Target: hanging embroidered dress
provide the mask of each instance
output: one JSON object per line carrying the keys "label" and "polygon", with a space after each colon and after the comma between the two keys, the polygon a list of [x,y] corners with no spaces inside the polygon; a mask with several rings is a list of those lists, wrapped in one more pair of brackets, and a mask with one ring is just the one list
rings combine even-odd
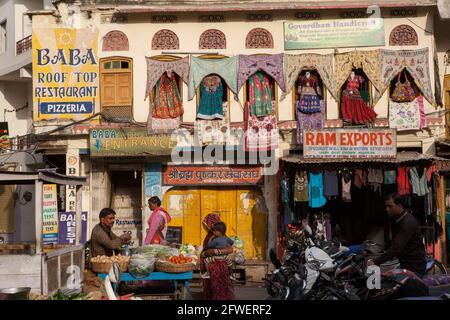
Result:
{"label": "hanging embroidered dress", "polygon": [[318,95],[319,88],[318,87],[318,81],[317,77],[313,76],[299,76],[299,86],[298,91],[299,95],[299,99],[297,107],[300,112],[309,114],[314,113],[321,112],[321,101]]}
{"label": "hanging embroidered dress", "polygon": [[278,144],[278,138],[277,121],[273,106],[270,84],[268,77],[261,72],[257,72],[249,78],[249,100],[246,104],[244,110],[245,144],[245,151],[273,150],[277,148]]}
{"label": "hanging embroidered dress", "polygon": [[257,72],[249,78],[249,86],[250,114],[259,117],[269,115],[273,113],[272,98],[270,82],[268,77],[264,73],[260,72]]}
{"label": "hanging embroidered dress", "polygon": [[168,77],[167,72],[163,74],[156,84],[155,97],[153,104],[153,109],[152,114],[153,118],[164,119],[174,119],[180,117],[184,112],[183,108],[180,94],[175,76],[176,75],[172,72],[170,77]]}
{"label": "hanging embroidered dress", "polygon": [[342,115],[345,121],[356,124],[365,124],[374,122],[377,115],[373,109],[367,106],[361,95],[360,90],[360,86],[366,80],[362,77],[356,75],[352,80],[351,75],[347,80],[347,84],[345,89],[342,94]]}
{"label": "hanging embroidered dress", "polygon": [[200,85],[200,101],[197,116],[198,119],[203,119],[207,120],[216,119],[222,119],[224,115],[223,107],[222,103],[223,87],[222,82],[219,76],[215,75],[210,75],[203,79]]}

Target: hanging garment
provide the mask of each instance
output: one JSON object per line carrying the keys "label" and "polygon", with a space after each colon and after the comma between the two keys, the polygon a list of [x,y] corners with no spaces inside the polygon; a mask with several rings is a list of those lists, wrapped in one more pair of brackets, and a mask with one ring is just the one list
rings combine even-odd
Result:
{"label": "hanging garment", "polygon": [[367,174],[365,170],[361,169],[356,169],[355,171],[354,184],[356,187],[360,189],[367,184]]}
{"label": "hanging garment", "polygon": [[192,100],[196,94],[196,90],[200,85],[205,77],[209,75],[215,74],[221,77],[226,82],[228,89],[232,91],[236,96],[237,92],[237,56],[233,57],[220,59],[205,59],[194,57],[191,58],[191,62],[189,74],[188,101]]}
{"label": "hanging garment", "polygon": [[377,192],[381,193],[381,187],[383,183],[383,173],[381,169],[368,169],[368,173],[367,180],[369,184],[375,192]]}
{"label": "hanging garment", "polygon": [[428,195],[429,191],[427,183],[427,177],[426,170],[423,170],[422,176],[419,177],[419,174],[416,167],[412,167],[410,171],[411,183],[412,189],[412,193],[421,196]]}
{"label": "hanging garment", "polygon": [[323,178],[324,188],[324,196],[328,198],[329,199],[332,197],[337,196],[339,195],[338,180],[337,172],[335,171],[330,171],[326,170],[325,169]]}
{"label": "hanging garment", "polygon": [[384,173],[384,184],[386,185],[397,184],[397,174],[396,170],[385,170]]}
{"label": "hanging garment", "polygon": [[363,77],[355,75],[353,79],[350,76],[347,80],[347,84],[345,89],[342,94],[342,103],[341,108],[344,121],[351,123],[358,124],[365,124],[374,122],[377,116],[375,112],[372,108],[368,107],[362,98],[359,89],[361,85],[365,80]]}
{"label": "hanging garment", "polygon": [[402,167],[397,169],[398,173],[397,179],[398,187],[398,194],[401,195],[408,195],[411,193],[410,190],[409,174],[410,168],[408,167]]}
{"label": "hanging garment", "polygon": [[244,129],[245,131],[244,148],[245,151],[260,151],[275,150],[278,145],[278,131],[276,115],[274,114],[262,117],[257,117],[250,114],[249,108],[249,104],[247,102],[244,108]]}
{"label": "hanging garment", "polygon": [[270,82],[268,76],[261,72],[257,72],[249,78],[249,96],[250,114],[258,117],[265,116],[273,114],[273,109],[272,102],[273,98],[272,95]]}
{"label": "hanging garment", "polygon": [[322,129],[324,122],[324,114],[323,101],[321,101],[321,112],[312,113],[310,114],[304,113],[299,111],[298,108],[299,101],[296,102],[297,124],[297,128],[296,132],[297,144],[303,145],[303,131],[306,130]]}
{"label": "hanging garment", "polygon": [[342,177],[342,200],[345,202],[351,202],[351,186],[352,182],[351,177],[349,177],[348,175]]}
{"label": "hanging garment", "polygon": [[304,171],[299,171],[297,172],[296,173],[295,179],[294,196],[294,201],[299,202],[304,202],[308,201],[308,182],[307,173]]}
{"label": "hanging garment", "polygon": [[183,113],[183,109],[182,102],[177,82],[174,73],[171,73],[170,78],[165,72],[161,77],[156,83],[155,98],[153,104],[153,109],[152,114],[153,118],[166,119],[174,119],[180,117]]}
{"label": "hanging garment", "polygon": [[421,130],[424,126],[424,120],[425,116],[423,110],[423,99],[420,95],[419,97],[411,102],[406,102],[400,103],[389,100],[389,124],[390,128],[395,128],[399,131],[412,130]]}
{"label": "hanging garment", "polygon": [[428,167],[426,171],[427,178],[427,182],[430,183],[431,179],[433,174],[437,172],[437,167],[436,165],[432,165]]}
{"label": "hanging garment", "polygon": [[200,101],[197,116],[198,119],[203,119],[207,120],[216,119],[222,119],[224,114],[222,102],[223,88],[221,78],[215,75],[211,75],[204,78],[200,85]]}
{"label": "hanging garment", "polygon": [[323,195],[323,175],[322,173],[318,173],[316,174],[310,171],[309,176],[309,183],[308,187],[309,193],[308,191],[309,204],[311,208],[317,208],[321,207],[325,205],[327,200],[326,199]]}
{"label": "hanging garment", "polygon": [[298,110],[303,113],[308,113],[306,114],[321,112],[322,108],[321,107],[321,100],[318,95],[320,90],[318,81],[317,77],[311,75],[309,76],[299,76],[299,86],[298,91],[299,97]]}
{"label": "hanging garment", "polygon": [[325,219],[324,226],[325,224],[325,229],[326,241],[331,241],[333,236],[332,234],[332,230],[331,223],[329,218],[325,218],[324,221]]}
{"label": "hanging garment", "polygon": [[[414,100],[415,98],[415,94],[414,89],[413,89],[405,71],[398,73],[397,81],[391,97],[392,100],[396,102],[410,102]],[[401,81],[401,75],[403,74],[405,78],[405,82],[403,84]]]}
{"label": "hanging garment", "polygon": [[196,131],[198,140],[197,139],[198,145],[202,146],[209,145],[225,145],[229,143],[231,138],[230,130],[230,116],[228,102],[224,102],[222,103],[224,115],[222,119],[206,120],[197,121],[193,124]]}

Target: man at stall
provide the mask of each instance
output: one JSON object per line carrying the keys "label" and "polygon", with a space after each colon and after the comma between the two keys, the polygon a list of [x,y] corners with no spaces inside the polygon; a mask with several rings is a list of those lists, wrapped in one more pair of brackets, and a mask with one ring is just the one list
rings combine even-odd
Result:
{"label": "man at stall", "polygon": [[420,277],[425,276],[426,264],[426,255],[421,233],[416,219],[407,209],[405,202],[404,197],[393,194],[386,197],[385,202],[387,212],[390,218],[392,218],[394,223],[392,229],[392,234],[393,238],[386,252],[373,260],[368,260],[368,265],[379,265],[395,258],[398,258],[401,268],[411,270]]}
{"label": "man at stall", "polygon": [[103,208],[99,214],[100,223],[96,225],[93,229],[91,234],[90,247],[91,257],[99,256],[103,255],[108,256],[112,256],[115,249],[117,249],[127,242],[131,240],[131,236],[129,234],[125,234],[118,236],[111,231],[115,221],[115,216],[116,214],[114,210],[110,208]]}

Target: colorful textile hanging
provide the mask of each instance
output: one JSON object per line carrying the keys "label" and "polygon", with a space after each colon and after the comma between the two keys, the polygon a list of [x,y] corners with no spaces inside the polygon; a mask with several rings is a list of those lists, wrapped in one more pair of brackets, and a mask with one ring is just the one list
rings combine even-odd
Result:
{"label": "colorful textile hanging", "polygon": [[364,51],[357,50],[349,52],[335,55],[335,84],[336,96],[339,97],[341,88],[347,80],[353,68],[354,69],[363,69],[365,73],[377,91],[381,90],[380,61],[380,51],[376,50]]}
{"label": "colorful textile hanging", "polygon": [[296,102],[297,125],[296,136],[297,140],[297,144],[302,145],[303,143],[303,130],[310,130],[319,129],[323,128],[325,118],[324,113],[323,101],[321,101],[321,112],[319,112],[308,114],[299,111],[298,105],[299,101]]}
{"label": "colorful textile hanging", "polygon": [[353,79],[351,76],[347,79],[346,87],[342,94],[342,102],[341,107],[343,119],[348,122],[356,124],[363,124],[372,123],[376,120],[377,115],[373,109],[367,106],[366,102],[363,99],[360,92],[360,86],[365,80],[362,76],[355,75]]}
{"label": "colorful textile hanging", "polygon": [[172,74],[174,71],[187,85],[189,80],[189,57],[184,58],[172,61],[161,61],[146,57],[147,67],[147,80],[145,98],[146,100],[149,96],[151,91],[155,86],[163,74]]}
{"label": "colorful textile hanging", "polygon": [[152,114],[153,118],[166,119],[172,119],[180,117],[184,112],[180,95],[174,72],[168,77],[167,73],[164,73],[158,81],[156,85],[155,96],[153,103],[153,109]]}
{"label": "colorful textile hanging", "polygon": [[410,102],[406,102],[400,103],[389,100],[389,124],[390,128],[395,128],[399,131],[412,130],[418,130],[422,129],[424,125],[425,119],[423,100],[422,96],[418,96],[414,101]]}
{"label": "colorful textile hanging", "polygon": [[275,150],[278,145],[278,131],[276,115],[273,113],[269,115],[261,117],[254,116],[250,114],[250,107],[248,101],[244,108],[244,126],[245,130],[244,149],[246,151]]}
{"label": "colorful textile hanging", "polygon": [[265,116],[273,114],[272,100],[273,100],[269,78],[262,72],[257,72],[249,78],[249,96],[250,114],[258,117]]}
{"label": "colorful textile hanging", "polygon": [[202,82],[202,81],[206,76],[214,74],[219,75],[226,83],[229,89],[237,96],[237,63],[238,59],[236,55],[235,57],[219,59],[204,59],[193,57],[192,56],[189,74],[188,100],[192,100],[196,94],[196,90]]}
{"label": "colorful textile hanging", "polygon": [[221,78],[215,75],[211,75],[204,78],[200,85],[200,99],[199,106],[197,114],[197,118],[200,119],[211,120],[216,118],[221,119],[223,118],[223,101],[222,103],[223,88]]}
{"label": "colorful textile hanging", "polygon": [[277,54],[275,55],[270,55],[266,56],[260,55],[256,56],[244,55],[239,55],[239,67],[238,76],[237,91],[239,92],[242,87],[247,80],[257,71],[263,71],[273,78],[278,84],[278,85],[282,91],[286,91],[283,70],[283,54]]}
{"label": "colorful textile hanging", "polygon": [[320,90],[318,81],[317,77],[307,74],[307,75],[299,77],[299,89],[298,87],[299,101],[298,108],[300,112],[307,113],[313,113],[320,112],[322,108],[321,109],[322,104],[319,95]]}
{"label": "colorful textile hanging", "polygon": [[226,144],[230,142],[230,121],[228,104],[229,103],[225,102],[222,104],[223,108],[223,118],[218,120],[203,120],[195,122],[196,137],[199,145],[203,146],[206,145],[222,145]]}
{"label": "colorful textile hanging", "polygon": [[298,55],[284,54],[284,67],[286,88],[286,92],[283,92],[279,101],[283,101],[288,93],[290,92],[302,70],[317,70],[325,86],[329,91],[333,97],[337,100],[336,91],[334,85],[333,62],[334,54],[329,54],[325,55],[308,53],[309,54],[300,54]]}
{"label": "colorful textile hanging", "polygon": [[377,103],[389,86],[392,80],[405,68],[413,78],[417,86],[426,99],[432,104],[435,105],[435,100],[432,89],[429,68],[429,48],[423,48],[425,49],[411,50],[390,50],[380,49],[381,73],[381,90],[374,94],[374,103]]}

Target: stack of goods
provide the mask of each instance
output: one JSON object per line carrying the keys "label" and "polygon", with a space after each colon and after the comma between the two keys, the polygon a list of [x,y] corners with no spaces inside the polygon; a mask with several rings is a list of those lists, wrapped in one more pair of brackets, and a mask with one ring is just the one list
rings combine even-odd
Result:
{"label": "stack of goods", "polygon": [[106,256],[98,256],[91,258],[91,262],[92,268],[93,271],[99,273],[108,273],[114,262],[120,263],[119,264],[121,272],[126,272],[130,261],[130,257],[129,256],[125,256],[118,254],[120,255],[110,257]]}
{"label": "stack of goods", "polygon": [[232,240],[233,240],[233,251],[234,259],[233,259],[236,264],[240,265],[244,264],[245,260],[244,249],[244,241],[242,240],[237,236],[233,236],[229,238]]}

